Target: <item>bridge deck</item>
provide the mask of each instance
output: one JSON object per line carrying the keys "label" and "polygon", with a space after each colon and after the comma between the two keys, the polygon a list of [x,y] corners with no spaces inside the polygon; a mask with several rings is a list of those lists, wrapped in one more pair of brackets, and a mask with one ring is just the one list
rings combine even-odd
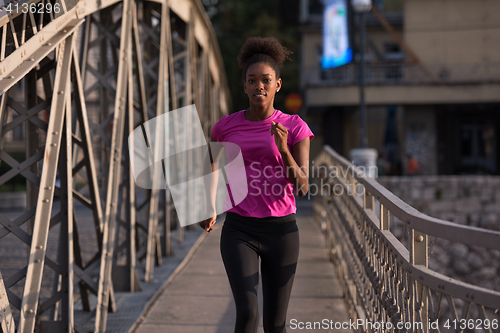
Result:
{"label": "bridge deck", "polygon": [[[167,286],[148,311],[143,321],[134,332],[139,333],[167,332],[172,333],[208,332],[227,333],[233,332],[235,313],[234,303],[219,251],[220,230],[220,225],[204,239],[183,269]],[[287,318],[288,331],[294,331],[293,318],[298,322],[321,322],[324,318],[336,322],[349,322],[341,288],[338,283],[332,264],[329,260],[325,248],[325,241],[319,227],[313,219],[309,205],[299,202],[297,222],[300,230],[300,250],[299,261]],[[308,332],[331,332],[342,333],[351,331],[330,329],[308,330]],[[259,332],[262,332],[262,313],[260,319]]]}

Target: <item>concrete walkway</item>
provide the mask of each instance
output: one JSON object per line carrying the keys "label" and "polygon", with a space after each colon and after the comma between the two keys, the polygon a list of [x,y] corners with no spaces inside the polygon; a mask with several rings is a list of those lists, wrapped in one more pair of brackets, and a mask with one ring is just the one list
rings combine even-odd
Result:
{"label": "concrete walkway", "polygon": [[[221,224],[213,232],[207,235],[182,270],[166,287],[143,318],[135,333],[232,333],[234,329],[235,310],[231,292],[220,255],[219,246]],[[344,301],[332,264],[328,259],[323,235],[312,217],[310,208],[306,206],[297,218],[300,234],[300,252],[298,266],[288,312],[287,331],[328,332],[342,333],[353,331],[330,328],[308,329],[299,329],[299,321],[305,325],[309,322],[320,322],[324,319],[335,322],[349,322]],[[261,315],[259,332],[263,332]]]}

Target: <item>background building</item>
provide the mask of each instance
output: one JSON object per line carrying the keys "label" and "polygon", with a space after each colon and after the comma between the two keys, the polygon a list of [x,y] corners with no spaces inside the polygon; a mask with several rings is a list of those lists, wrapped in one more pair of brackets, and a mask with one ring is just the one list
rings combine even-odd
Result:
{"label": "background building", "polygon": [[[369,13],[366,22],[367,35],[366,56],[366,99],[368,106],[368,144],[391,161],[393,174],[404,173],[404,164],[409,153],[418,160],[420,174],[500,174],[500,156],[497,152],[500,142],[500,22],[494,14],[500,12],[500,2],[493,0],[476,1],[458,0],[387,0],[374,2],[376,12]],[[349,6],[349,23],[350,37],[354,51],[354,61],[350,64],[326,71],[321,70],[323,3],[318,0],[301,0],[301,88],[305,98],[303,114],[317,135],[312,144],[312,157],[323,144],[328,144],[345,156],[359,145],[358,123],[359,83],[358,67],[359,51],[357,17]]]}

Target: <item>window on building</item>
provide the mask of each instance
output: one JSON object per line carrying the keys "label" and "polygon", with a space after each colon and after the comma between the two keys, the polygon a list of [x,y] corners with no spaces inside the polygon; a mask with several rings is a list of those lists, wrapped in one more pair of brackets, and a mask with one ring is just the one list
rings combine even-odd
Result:
{"label": "window on building", "polygon": [[396,43],[385,43],[384,46],[384,56],[386,60],[391,61],[399,61],[404,60],[404,54],[402,49],[400,45]]}
{"label": "window on building", "polygon": [[384,9],[384,1],[386,0],[375,0],[373,1],[373,5],[374,5],[381,11],[385,10]]}
{"label": "window on building", "polygon": [[384,43],[384,57],[387,62],[385,73],[385,79],[389,81],[398,81],[402,80],[403,76],[402,67],[401,69],[401,64],[404,60],[405,56],[399,44],[395,43]]}
{"label": "window on building", "polygon": [[323,6],[324,8],[323,1],[321,0],[309,0],[309,14],[312,15],[322,15],[323,13]]}
{"label": "window on building", "polygon": [[495,143],[496,139],[494,126],[485,124],[462,124],[460,127],[460,171],[464,173],[493,173],[495,169],[495,162],[496,158],[495,151]]}
{"label": "window on building", "polygon": [[399,12],[399,13],[403,12],[404,6],[404,0],[385,0],[383,1],[379,1],[377,2],[382,2],[382,4],[384,12]]}
{"label": "window on building", "polygon": [[462,127],[460,135],[460,149],[462,158],[470,158],[474,155],[472,153],[473,149],[473,132],[472,128]]}

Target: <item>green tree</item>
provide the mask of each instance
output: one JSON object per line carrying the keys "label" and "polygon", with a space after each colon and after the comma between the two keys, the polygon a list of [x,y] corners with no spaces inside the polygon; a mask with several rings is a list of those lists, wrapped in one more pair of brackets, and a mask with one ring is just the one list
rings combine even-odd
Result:
{"label": "green tree", "polygon": [[284,106],[284,100],[287,94],[294,92],[299,92],[299,36],[297,28],[298,16],[298,0],[204,0],[203,2],[210,17],[216,33],[224,62],[225,68],[233,102],[232,113],[248,107],[248,99],[243,90],[241,69],[238,68],[237,58],[240,48],[248,37],[257,36],[267,37],[271,36],[275,37],[286,47],[293,52],[291,59],[286,61],[281,71],[281,77],[283,81],[283,89],[276,95],[275,108],[285,111]]}

